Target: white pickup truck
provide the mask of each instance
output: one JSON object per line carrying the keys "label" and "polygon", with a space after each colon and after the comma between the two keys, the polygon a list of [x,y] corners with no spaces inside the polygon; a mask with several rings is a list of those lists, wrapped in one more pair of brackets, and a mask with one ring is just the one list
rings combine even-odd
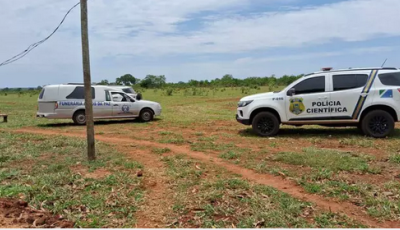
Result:
{"label": "white pickup truck", "polygon": [[365,135],[377,138],[387,137],[393,130],[400,117],[400,68],[365,68],[334,70],[325,67],[322,71],[309,74],[294,82],[281,91],[253,95],[242,98],[238,104],[236,120],[245,125],[252,125],[253,130],[260,136],[272,136],[277,134],[281,124],[294,125],[298,126],[307,125],[342,126],[357,126]]}

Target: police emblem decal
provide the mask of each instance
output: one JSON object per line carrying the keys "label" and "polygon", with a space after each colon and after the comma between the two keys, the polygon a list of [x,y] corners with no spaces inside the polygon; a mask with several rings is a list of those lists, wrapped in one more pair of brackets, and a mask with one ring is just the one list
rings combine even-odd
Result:
{"label": "police emblem decal", "polygon": [[122,111],[126,113],[130,112],[129,111],[129,106],[127,105],[123,105],[122,107]]}
{"label": "police emblem decal", "polygon": [[289,109],[293,114],[298,115],[304,112],[305,111],[305,107],[303,103],[303,98],[293,98],[291,99],[290,100],[290,104]]}

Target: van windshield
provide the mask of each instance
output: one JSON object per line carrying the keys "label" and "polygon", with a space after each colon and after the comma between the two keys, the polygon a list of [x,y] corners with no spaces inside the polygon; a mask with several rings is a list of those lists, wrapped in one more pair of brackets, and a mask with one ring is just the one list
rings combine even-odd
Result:
{"label": "van windshield", "polygon": [[123,88],[122,91],[126,93],[134,94],[136,92],[131,88]]}

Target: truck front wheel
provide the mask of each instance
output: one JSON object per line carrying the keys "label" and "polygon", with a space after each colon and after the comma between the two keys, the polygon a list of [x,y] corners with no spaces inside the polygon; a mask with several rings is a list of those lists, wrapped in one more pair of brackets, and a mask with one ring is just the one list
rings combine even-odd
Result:
{"label": "truck front wheel", "polygon": [[280,126],[280,123],[278,118],[273,113],[269,112],[259,112],[254,118],[252,122],[252,127],[254,131],[255,132],[260,136],[266,137],[269,136],[273,136],[277,134],[279,130]]}
{"label": "truck front wheel", "polygon": [[364,134],[375,138],[383,138],[389,135],[394,129],[394,125],[395,125],[393,117],[387,112],[382,110],[374,110],[365,115],[361,122],[361,128]]}

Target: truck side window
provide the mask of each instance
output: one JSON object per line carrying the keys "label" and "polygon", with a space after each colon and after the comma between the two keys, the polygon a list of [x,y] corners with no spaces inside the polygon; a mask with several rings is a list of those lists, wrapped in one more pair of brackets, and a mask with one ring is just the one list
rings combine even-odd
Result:
{"label": "truck side window", "polygon": [[379,78],[381,82],[383,85],[392,86],[400,86],[400,72],[393,72],[395,73],[391,73],[379,74]]}
{"label": "truck side window", "polygon": [[368,79],[368,75],[366,74],[346,74],[342,75],[333,75],[333,87],[334,91],[338,91],[343,90],[358,88],[365,86],[366,83]]}
{"label": "truck side window", "polygon": [[[83,86],[78,86],[73,90],[74,91],[65,98],[67,99],[85,99],[85,95],[84,88]],[[92,99],[95,99],[95,88],[93,87],[91,87],[92,95]]]}
{"label": "truck side window", "polygon": [[325,92],[325,76],[317,76],[319,77],[315,77],[307,79],[299,83],[293,87],[295,89],[295,93],[296,95],[301,94],[307,94],[316,93]]}

